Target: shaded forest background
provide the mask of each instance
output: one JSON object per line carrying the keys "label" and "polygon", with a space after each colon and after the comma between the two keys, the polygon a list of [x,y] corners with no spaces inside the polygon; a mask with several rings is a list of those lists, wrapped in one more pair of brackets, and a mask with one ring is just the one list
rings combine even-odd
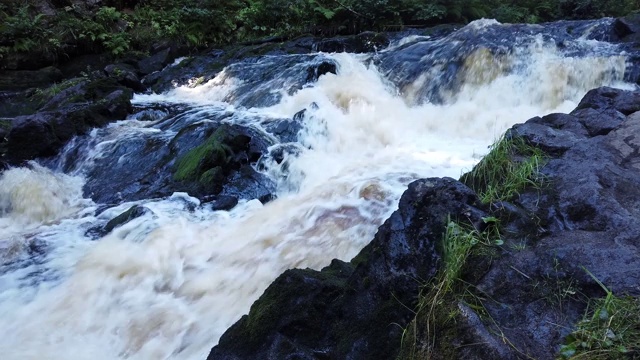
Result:
{"label": "shaded forest background", "polygon": [[408,27],[422,27],[448,23],[464,23],[481,18],[494,18],[503,23],[529,22],[535,23],[566,19],[584,19],[625,15],[640,8],[640,0],[0,0],[0,60],[11,54],[35,54],[53,59],[66,58],[79,54],[107,52],[117,57],[129,53],[146,53],[155,42],[168,40],[187,46],[199,47],[249,41],[271,36],[293,37],[304,34],[327,36],[356,33],[366,30],[380,31],[399,30]]}

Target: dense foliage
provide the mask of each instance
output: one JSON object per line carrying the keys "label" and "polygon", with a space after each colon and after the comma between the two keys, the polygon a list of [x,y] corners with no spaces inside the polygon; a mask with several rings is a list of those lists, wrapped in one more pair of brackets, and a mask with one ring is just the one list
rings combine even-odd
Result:
{"label": "dense foliage", "polygon": [[10,53],[39,53],[51,57],[69,56],[80,53],[107,51],[117,56],[133,50],[145,51],[155,42],[166,39],[189,45],[198,46],[244,41],[266,36],[293,36],[304,33],[327,35],[354,33],[365,30],[396,30],[406,26],[427,26],[453,22],[462,23],[483,17],[494,18],[502,22],[540,22],[561,19],[577,19],[624,15],[640,7],[640,0],[174,0],[104,0],[92,7],[86,2],[78,0],[4,0],[0,5],[0,59]]}

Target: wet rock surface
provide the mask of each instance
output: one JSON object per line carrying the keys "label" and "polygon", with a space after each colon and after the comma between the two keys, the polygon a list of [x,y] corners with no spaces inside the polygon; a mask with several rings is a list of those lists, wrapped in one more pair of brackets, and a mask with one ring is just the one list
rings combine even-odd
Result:
{"label": "wet rock surface", "polygon": [[[166,197],[175,192],[187,192],[192,196],[207,200],[213,195],[222,195],[219,202],[213,202],[212,207],[229,208],[236,205],[238,198],[247,199],[259,199],[266,202],[271,199],[275,186],[269,178],[255,170],[251,165],[258,161],[272,143],[267,136],[249,127],[219,123],[221,119],[211,118],[209,122],[199,122],[183,127],[171,137],[161,132],[152,133],[145,136],[133,136],[117,142],[94,161],[87,171],[87,182],[84,189],[87,196],[100,203],[115,204],[126,201]],[[79,144],[73,152],[82,153],[84,144]],[[234,203],[230,198],[236,199]],[[111,176],[115,172],[117,176]]]}
{"label": "wet rock surface", "polygon": [[76,84],[47,99],[38,112],[9,119],[9,130],[6,136],[6,151],[1,155],[11,164],[17,165],[27,160],[55,155],[63,146],[75,136],[83,134],[95,127],[103,126],[112,121],[125,118],[131,110],[131,103],[132,91],[107,78],[92,81],[82,80]]}
{"label": "wet rock surface", "polygon": [[[554,359],[562,341],[584,313],[587,298],[604,296],[604,292],[584,269],[590,272],[618,296],[640,296],[638,271],[640,264],[637,200],[640,195],[639,168],[633,165],[638,161],[636,137],[640,136],[640,113],[630,113],[638,103],[634,100],[640,93],[601,87],[587,94],[572,117],[563,116],[564,129],[558,130],[558,115],[533,120],[539,127],[537,132],[528,127],[532,122],[514,128],[513,133],[522,136],[535,145],[545,140],[552,128],[573,140],[564,150],[553,155],[541,170],[548,184],[540,190],[523,193],[514,203],[527,211],[537,224],[538,230],[533,234],[526,235],[525,228],[519,228],[508,238],[522,243],[522,249],[506,252],[477,284],[478,289],[491,300],[484,304],[497,326],[521,353],[512,351],[511,358],[530,357],[541,359]],[[597,108],[603,115],[600,120],[606,130],[596,132],[588,131],[588,125],[593,119],[593,114],[581,112],[580,108]],[[619,116],[609,116],[615,112],[628,114],[621,122]]]}
{"label": "wet rock surface", "polygon": [[[169,90],[176,86],[194,83],[200,84],[215,78],[226,65],[234,64],[226,69],[227,74],[245,82],[244,86],[233,93],[233,97],[247,93],[247,89],[267,83],[272,83],[275,74],[282,74],[290,79],[294,71],[301,74],[292,81],[280,86],[289,92],[300,89],[306,83],[316,81],[319,76],[328,73],[337,73],[335,62],[318,52],[372,53],[383,49],[390,44],[389,37],[384,33],[365,32],[357,35],[345,36],[325,39],[306,36],[287,41],[280,38],[272,38],[223,49],[212,49],[198,55],[189,57],[172,66],[144,77],[143,82],[151,91],[159,93]],[[259,97],[268,97],[262,103],[253,97],[240,102],[245,106],[268,106],[280,99],[269,95],[266,87]],[[305,57],[313,61],[307,61],[303,68],[300,64]],[[272,61],[264,61],[271,56],[280,56]],[[255,77],[258,72],[265,77]]]}
{"label": "wet rock surface", "polygon": [[180,85],[198,86],[214,79],[218,84],[223,84],[232,77],[236,83],[232,90],[222,100],[245,107],[265,107],[277,104],[282,96],[281,92],[276,92],[272,89],[281,89],[283,93],[291,94],[311,82],[317,81],[318,77],[328,73],[336,73],[337,64],[324,54],[309,54],[281,56],[269,56],[251,57],[235,61],[233,53],[215,51],[207,55],[188,58],[160,72],[144,78],[142,82],[155,92],[164,92]]}
{"label": "wet rock surface", "polygon": [[640,41],[640,15],[636,13],[620,18],[616,19],[614,26],[614,30],[616,35],[624,42],[636,42]]}
{"label": "wet rock surface", "polygon": [[[443,103],[454,94],[458,93],[464,85],[487,83],[500,74],[513,73],[523,68],[526,64],[514,62],[514,51],[530,51],[534,57],[536,48],[543,47],[553,48],[566,57],[579,58],[589,54],[593,55],[593,45],[597,41],[612,43],[623,42],[616,47],[597,49],[605,56],[617,55],[624,51],[628,59],[638,59],[638,49],[633,45],[633,41],[625,42],[616,30],[621,20],[607,18],[595,21],[560,21],[543,25],[531,24],[500,24],[492,20],[480,20],[455,31],[433,28],[433,34],[428,30],[424,31],[424,35],[398,46],[394,51],[382,52],[374,56],[374,62],[386,76],[416,104],[427,102],[436,103]],[[631,82],[637,82],[640,78],[640,72],[636,61],[628,61],[629,65],[625,70],[624,79]],[[594,40],[592,44],[583,40]],[[427,74],[423,69],[431,69]]]}
{"label": "wet rock surface", "polygon": [[252,306],[251,311],[225,333],[216,347],[212,349],[208,359],[281,359],[286,358],[315,359],[319,358],[336,359],[395,358],[403,328],[412,318],[412,310],[404,305],[414,302],[421,284],[415,279],[430,279],[435,273],[440,261],[440,252],[435,248],[444,231],[447,215],[464,217],[473,222],[480,222],[484,212],[479,209],[475,193],[461,183],[449,178],[433,179],[415,181],[403,195],[398,209],[380,228],[373,241],[349,263],[335,260],[320,272],[307,269],[288,270],[279,277]]}
{"label": "wet rock surface", "polygon": [[[588,93],[574,112],[534,118],[511,129],[508,136],[521,138],[545,151],[548,157],[541,171],[545,179],[543,187],[526,190],[514,199],[487,207],[478,203],[475,192],[453,179],[424,179],[412,183],[402,197],[397,211],[381,226],[372,242],[348,264],[337,260],[321,271],[291,269],[280,276],[253,305],[250,312],[227,331],[207,359],[343,358],[347,359],[394,358],[400,349],[402,330],[412,318],[421,284],[429,283],[441,264],[440,248],[447,217],[462,219],[481,229],[483,216],[494,216],[502,222],[504,244],[491,259],[474,256],[470,260],[463,280],[470,282],[482,303],[483,313],[461,301],[457,306],[456,320],[436,334],[433,356],[443,358],[555,359],[562,342],[585,312],[589,298],[603,297],[605,293],[588,271],[618,296],[640,296],[640,227],[637,220],[640,215],[640,131],[639,92],[600,88]],[[433,340],[424,339],[423,346],[429,346]]]}

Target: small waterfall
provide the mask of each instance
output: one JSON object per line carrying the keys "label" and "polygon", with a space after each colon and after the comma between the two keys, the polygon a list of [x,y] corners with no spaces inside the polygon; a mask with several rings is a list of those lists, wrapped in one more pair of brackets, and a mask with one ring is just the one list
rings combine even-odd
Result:
{"label": "small waterfall", "polygon": [[[379,225],[391,214],[407,184],[416,179],[433,176],[458,177],[477,162],[492,142],[510,126],[534,116],[572,110],[588,89],[603,85],[624,87],[625,57],[616,46],[589,37],[581,30],[570,40],[553,39],[539,26],[502,25],[485,19],[438,40],[415,36],[376,54],[320,54],[259,57],[231,65],[207,82],[176,88],[164,94],[136,95],[133,102],[145,111],[74,140],[58,157],[44,164],[4,171],[0,181],[0,350],[4,359],[203,359],[225,329],[235,322],[282,271],[295,267],[322,268],[334,258],[349,260],[370,241]],[[181,135],[194,142],[209,123],[245,126],[269,140],[271,151],[281,151],[282,162],[265,156],[255,167],[276,185],[276,199],[265,204],[246,198],[230,211],[216,211],[189,194],[179,193],[167,197],[129,198],[107,204],[97,204],[88,198],[100,191],[110,198],[128,186],[143,191],[152,184],[160,159],[167,159]],[[135,204],[150,211],[107,234],[96,236],[91,232]],[[271,129],[296,115],[300,127],[290,139],[275,135]],[[597,34],[597,22],[588,34]]]}

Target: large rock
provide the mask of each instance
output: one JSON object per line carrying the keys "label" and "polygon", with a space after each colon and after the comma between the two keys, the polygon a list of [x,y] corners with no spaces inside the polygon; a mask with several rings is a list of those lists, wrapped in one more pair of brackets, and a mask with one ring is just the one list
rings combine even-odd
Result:
{"label": "large rock", "polygon": [[[543,25],[535,24],[500,24],[492,20],[481,19],[473,22],[443,37],[420,37],[409,39],[392,51],[381,52],[373,58],[381,73],[397,86],[407,99],[418,104],[426,102],[437,103],[446,103],[455,99],[455,95],[466,85],[476,85],[489,83],[501,75],[519,73],[532,63],[528,60],[523,63],[521,49],[534,48],[542,41],[547,46],[554,47],[557,52],[571,58],[589,57],[593,56],[593,47],[580,39],[590,39],[609,42],[619,40],[614,33],[614,19],[608,19],[581,21],[560,21]],[[632,44],[623,44],[606,50],[598,55],[608,57],[618,56],[622,52],[630,59],[638,59],[638,48]],[[640,69],[629,61],[624,76],[625,80],[635,82],[640,79]]]}
{"label": "large rock", "polygon": [[107,65],[104,69],[105,73],[110,77],[116,79],[120,84],[124,86],[132,89],[137,92],[141,92],[147,89],[142,84],[134,67],[130,65],[121,63],[119,64],[113,64]]}
{"label": "large rock", "polygon": [[16,164],[39,157],[45,157],[55,155],[57,151],[76,135],[83,134],[95,127],[100,127],[114,120],[124,119],[131,110],[131,104],[132,90],[121,86],[111,79],[106,78],[92,81],[81,81],[53,96],[41,107],[41,111],[31,115],[18,116],[10,120],[10,131],[6,137],[7,141],[5,157],[9,163]]}
{"label": "large rock", "polygon": [[403,328],[413,317],[412,309],[421,285],[416,279],[426,281],[434,276],[441,259],[438,248],[448,217],[466,219],[479,225],[485,213],[479,209],[476,196],[469,188],[452,179],[421,179],[411,184],[400,200],[399,208],[380,228],[373,241],[349,263],[335,260],[320,272],[311,270],[288,270],[277,279],[253,305],[250,312],[228,330],[212,350],[208,359],[283,359],[287,358],[310,359],[392,359],[397,356]]}
{"label": "large rock", "polygon": [[[193,123],[185,125],[188,119],[170,119],[161,123],[160,127],[173,133],[173,137],[167,137],[166,133],[155,132],[141,136],[128,137],[105,147],[100,157],[93,160],[92,165],[85,168],[87,175],[85,194],[100,203],[112,204],[143,199],[168,196],[175,192],[186,192],[205,201],[213,201],[212,206],[216,208],[228,208],[235,205],[238,199],[258,199],[264,202],[271,200],[275,185],[269,178],[253,169],[252,165],[267,153],[272,141],[268,137],[252,128],[221,123],[217,120],[204,122],[192,119]],[[78,142],[77,147],[70,151],[69,156],[82,156],[83,142]],[[75,160],[71,159],[68,164],[74,164]]]}
{"label": "large rock", "polygon": [[171,48],[166,48],[151,56],[141,60],[137,63],[137,67],[142,75],[147,75],[157,71],[161,70],[173,60],[171,56]]}
{"label": "large rock", "polygon": [[625,42],[640,42],[640,14],[635,13],[629,15],[625,17],[617,18],[614,24],[614,30],[617,35]]}
{"label": "large rock", "polygon": [[208,54],[185,59],[178,64],[168,67],[162,71],[145,77],[142,82],[154,92],[162,92],[170,90],[177,86],[188,86],[193,87],[202,85],[218,76],[223,69],[225,69],[224,77],[219,78],[221,82],[233,81],[236,86],[233,86],[223,100],[233,104],[248,107],[265,107],[277,104],[282,97],[281,92],[274,92],[273,89],[282,89],[285,93],[292,94],[307,84],[316,81],[322,75],[338,72],[336,61],[323,54],[307,55],[292,55],[284,57],[249,57],[238,59],[237,49],[222,51],[213,51]]}
{"label": "large rock", "polygon": [[638,268],[640,264],[640,230],[637,200],[640,196],[640,161],[637,156],[640,145],[640,114],[637,101],[640,93],[603,88],[588,92],[572,115],[555,114],[542,118],[535,118],[512,129],[511,136],[523,136],[528,142],[547,150],[550,157],[541,171],[545,178],[545,187],[523,192],[514,202],[535,223],[505,224],[511,231],[504,240],[517,250],[505,252],[475,285],[482,297],[490,300],[483,304],[492,321],[492,328],[506,338],[513,347],[508,358],[554,359],[564,338],[584,314],[588,297],[600,297],[606,295],[587,270],[617,295],[640,296]]}

